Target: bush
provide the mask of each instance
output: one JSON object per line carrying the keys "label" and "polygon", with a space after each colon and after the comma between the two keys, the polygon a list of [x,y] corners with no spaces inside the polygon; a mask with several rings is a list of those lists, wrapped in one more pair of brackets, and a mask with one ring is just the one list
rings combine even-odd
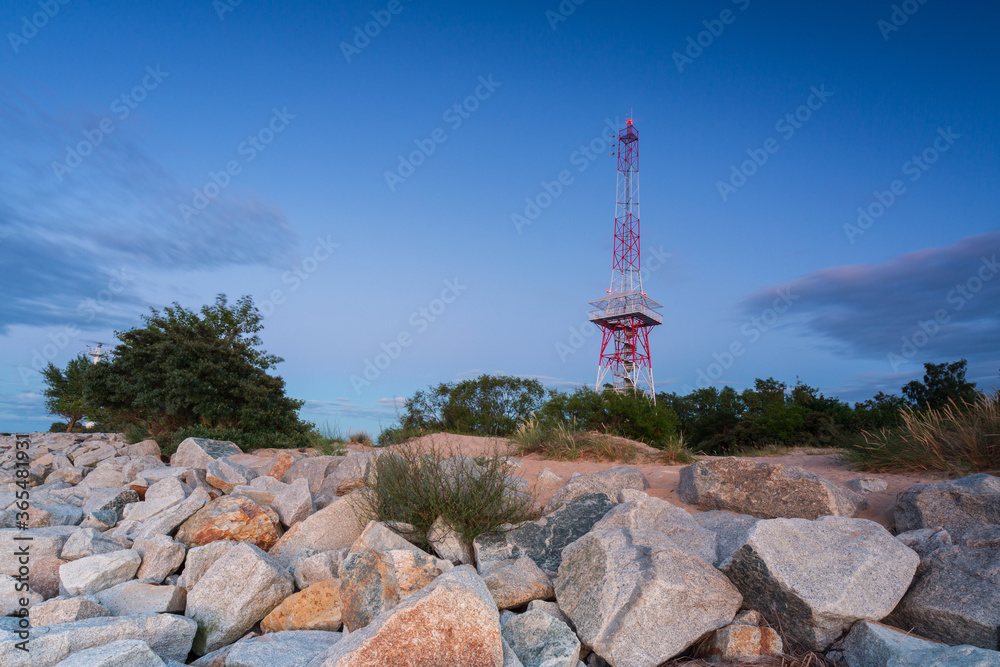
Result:
{"label": "bush", "polygon": [[488,455],[474,459],[463,456],[453,456],[453,452],[433,445],[420,447],[411,443],[402,445],[376,457],[368,470],[369,488],[355,496],[355,509],[361,521],[405,522],[415,527],[414,533],[406,538],[429,551],[428,531],[439,516],[451,524],[463,541],[470,544],[481,534],[498,530],[504,524],[517,524],[535,517],[535,498],[520,492],[510,476],[504,451],[495,450]]}
{"label": "bush", "polygon": [[542,425],[550,430],[568,427],[572,430],[593,431],[609,435],[615,435],[642,442],[658,448],[664,448],[677,437],[678,417],[667,404],[655,404],[646,396],[640,393],[619,394],[612,391],[597,392],[582,386],[571,394],[553,391],[539,413]]}
{"label": "bush", "polygon": [[251,431],[226,427],[194,426],[180,429],[164,436],[156,438],[164,455],[169,455],[176,451],[177,446],[188,437],[203,438],[233,442],[245,451],[274,448],[298,448],[315,446],[318,441],[310,436],[309,432],[295,433],[283,433],[271,431]]}
{"label": "bush", "polygon": [[908,406],[901,411],[901,425],[894,428],[885,428],[875,432],[863,432],[858,440],[848,446],[847,459],[864,470],[879,471],[913,471],[936,470],[962,475],[974,472],[1000,473],[1000,399],[997,394],[992,395],[980,394],[975,400],[959,403],[949,399],[943,407],[918,411]]}
{"label": "bush", "polygon": [[418,391],[404,403],[404,413],[400,419],[400,427],[408,433],[426,433],[440,431],[486,436],[505,436],[514,432],[522,418],[539,407],[545,392],[541,383],[535,380],[506,376],[483,375],[477,378],[449,384],[443,383],[426,391]]}
{"label": "bush", "polygon": [[353,432],[349,435],[349,442],[355,443],[371,447],[373,443],[371,436],[365,431]]}

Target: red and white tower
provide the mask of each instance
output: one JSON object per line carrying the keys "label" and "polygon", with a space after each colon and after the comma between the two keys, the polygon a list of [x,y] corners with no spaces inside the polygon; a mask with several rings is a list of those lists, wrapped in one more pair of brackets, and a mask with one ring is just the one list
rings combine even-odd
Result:
{"label": "red and white tower", "polygon": [[618,158],[618,176],[611,285],[606,296],[590,303],[597,309],[590,312],[589,319],[603,329],[596,388],[599,392],[605,382],[619,392],[646,390],[655,402],[655,393],[648,336],[651,328],[662,323],[662,316],[654,310],[663,307],[648,297],[643,289],[640,260],[640,227],[638,173],[638,136],[630,118],[619,133],[616,153]]}

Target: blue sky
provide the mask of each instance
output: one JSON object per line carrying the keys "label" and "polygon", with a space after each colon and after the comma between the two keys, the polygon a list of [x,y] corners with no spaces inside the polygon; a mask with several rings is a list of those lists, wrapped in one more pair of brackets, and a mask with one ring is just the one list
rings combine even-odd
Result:
{"label": "blue sky", "polygon": [[745,388],[758,376],[804,381],[849,401],[919,378],[923,362],[969,358],[969,377],[983,386],[999,384],[1000,255],[1000,47],[994,35],[1000,9],[974,2],[765,2],[750,0],[687,3],[525,2],[492,3],[195,1],[111,3],[7,0],[0,11],[0,276],[0,430],[47,429],[37,366],[48,359],[60,366],[92,342],[139,323],[142,313],[175,301],[195,309],[220,294],[253,296],[265,313],[264,348],[286,359],[278,369],[310,421],[373,431],[394,421],[397,401],[430,384],[493,372],[538,377],[549,387],[566,389],[594,381],[600,341],[585,324],[589,301],[603,295],[610,278],[616,164],[605,138],[631,115],[639,133],[644,286],[663,307],[664,322],[650,336],[657,390],[682,391],[711,382]]}

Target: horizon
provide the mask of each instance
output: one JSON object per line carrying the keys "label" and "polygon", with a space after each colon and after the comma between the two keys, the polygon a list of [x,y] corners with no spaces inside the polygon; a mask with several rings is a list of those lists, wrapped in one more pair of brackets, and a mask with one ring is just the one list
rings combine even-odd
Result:
{"label": "horizon", "polygon": [[478,7],[448,1],[429,7],[403,0],[329,4],[186,0],[166,7],[144,0],[114,9],[82,3],[12,0],[0,13],[0,135],[8,149],[0,160],[0,246],[5,284],[0,309],[0,432],[46,431],[57,418],[45,413],[39,364],[64,364],[98,342],[114,348],[113,332],[141,325],[141,315],[175,302],[196,311],[224,292],[232,302],[248,293],[264,315],[263,349],[286,360],[276,368],[306,421],[375,434],[392,424],[403,399],[429,386],[494,373],[537,379],[551,390],[595,385],[600,339],[586,314],[609,285],[617,167],[608,137],[631,119],[638,133],[643,286],[665,320],[649,334],[656,391],[684,393],[702,386],[750,388],[757,377],[802,382],[851,403],[899,390],[928,364],[968,359],[967,379],[983,391],[999,386],[1000,122],[1000,49],[992,35],[1000,9],[963,2],[948,6],[916,0],[823,6],[731,0],[680,7],[571,0]]}

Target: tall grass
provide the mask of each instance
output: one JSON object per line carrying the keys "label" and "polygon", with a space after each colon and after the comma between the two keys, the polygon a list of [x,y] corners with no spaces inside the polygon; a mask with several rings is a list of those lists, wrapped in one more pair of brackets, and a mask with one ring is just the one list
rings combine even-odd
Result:
{"label": "tall grass", "polygon": [[409,441],[377,456],[367,472],[367,489],[355,496],[355,511],[362,523],[370,520],[400,522],[412,525],[415,531],[406,538],[425,549],[429,548],[428,532],[437,518],[442,517],[453,527],[463,541],[469,544],[480,534],[497,530],[504,524],[517,524],[535,517],[535,498],[518,490],[516,479],[509,476],[506,452],[498,448],[487,455],[475,458],[456,456],[453,450],[433,444],[418,445]]}
{"label": "tall grass", "polygon": [[[641,457],[634,443],[618,436],[583,431],[573,418],[569,423],[559,422],[552,426],[543,423],[533,414],[524,419],[510,438],[515,445],[519,455],[536,454],[550,460],[589,460],[634,463]],[[684,462],[689,461],[690,457],[684,449],[684,440],[680,437],[668,441],[663,448],[663,454],[658,457],[663,463]]]}
{"label": "tall grass", "polygon": [[958,474],[1000,471],[1000,399],[996,393],[992,395],[982,394],[973,401],[957,403],[953,401],[941,408],[921,411],[905,408],[901,411],[902,425],[896,428],[862,433],[859,439],[848,447],[846,458],[861,469],[872,471],[920,471],[935,470]]}

